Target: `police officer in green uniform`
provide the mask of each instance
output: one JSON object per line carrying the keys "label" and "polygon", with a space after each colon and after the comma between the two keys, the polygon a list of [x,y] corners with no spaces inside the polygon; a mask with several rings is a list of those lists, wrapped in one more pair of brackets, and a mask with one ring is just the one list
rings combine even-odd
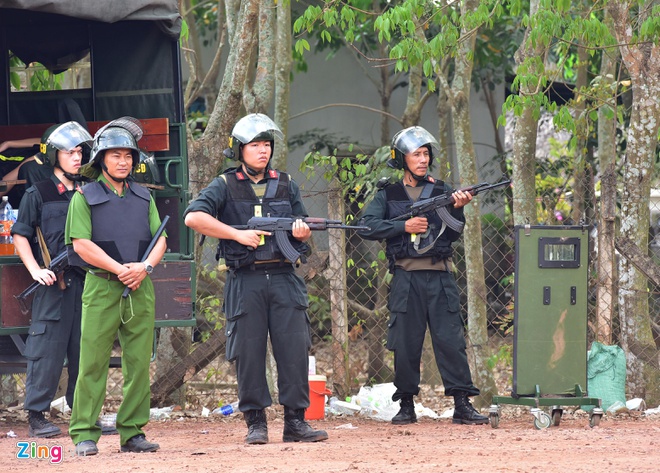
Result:
{"label": "police officer in green uniform", "polygon": [[[270,168],[275,136],[283,140],[282,132],[270,118],[262,114],[250,114],[238,121],[233,130],[226,156],[238,158],[241,166],[229,170],[212,181],[189,206],[185,215],[185,224],[199,233],[219,239],[219,251],[230,271],[225,286],[223,309],[226,315],[227,359],[236,361],[238,384],[239,410],[243,412],[248,429],[246,444],[264,444],[268,442],[267,422],[264,409],[272,404],[266,378],[266,352],[269,333],[278,372],[279,401],[284,407],[283,442],[314,442],[328,439],[326,431],[313,429],[304,419],[305,410],[309,407],[308,352],[311,345],[310,328],[307,314],[308,298],[304,281],[294,273],[294,262],[286,260],[278,248],[274,238],[269,232],[234,228],[245,224],[252,216],[291,217],[307,217],[297,184],[287,174]],[[309,251],[306,242],[311,237],[311,229],[299,218],[294,224],[290,237],[293,246],[301,255]]]}
{"label": "police officer in green uniform", "polygon": [[433,150],[438,150],[438,144],[434,137],[422,127],[414,126],[398,132],[392,140],[390,166],[404,171],[404,180],[381,188],[366,210],[362,222],[372,230],[360,232],[363,237],[374,240],[386,239],[386,253],[393,275],[388,302],[390,313],[387,347],[394,352],[395,380],[394,401],[400,401],[400,410],[392,420],[393,424],[401,425],[416,422],[413,397],[419,393],[421,355],[427,324],[429,328],[436,360],[447,396],[454,396],[455,406],[452,423],[465,424],[486,424],[489,418],[479,414],[470,403],[468,397],[478,395],[480,391],[473,385],[466,353],[466,345],[458,291],[452,271],[452,242],[461,237],[458,229],[465,220],[462,207],[471,201],[472,194],[460,191],[453,192],[455,203],[449,214],[460,224],[452,229],[434,213],[394,222],[389,219],[404,215],[411,204],[418,200],[452,192],[448,185],[429,176],[428,171],[433,161]]}
{"label": "police officer in green uniform", "polygon": [[47,263],[65,250],[64,231],[68,205],[76,189],[79,168],[89,156],[89,148],[92,138],[82,126],[73,121],[50,127],[42,138],[39,155],[41,162],[48,163],[49,177],[36,183],[26,191],[20,203],[18,217],[12,229],[15,248],[22,261],[34,280],[41,284],[35,293],[32,304],[32,316],[25,354],[28,359],[24,408],[28,411],[29,433],[30,437],[52,437],[61,434],[60,428],[44,418],[43,412],[48,411],[57,389],[65,358],[67,362],[68,380],[66,395],[67,405],[73,406],[80,348],[81,297],[83,288],[84,272],[79,268],[69,266],[63,274],[57,275],[47,268]]}
{"label": "police officer in green uniform", "polygon": [[[155,298],[153,285],[149,275],[160,261],[166,249],[166,239],[162,235],[144,262],[140,262],[142,255],[161,223],[155,203],[148,190],[129,179],[131,172],[138,163],[139,153],[137,142],[143,133],[138,121],[127,116],[109,123],[95,135],[89,167],[98,174],[97,180],[85,185],[72,199],[67,217],[65,239],[73,248],[71,263],[75,261],[87,270],[83,295],[80,368],[69,431],[79,456],[98,454],[97,443],[102,431],[95,422],[104,404],[109,362],[114,341],[118,333],[122,351],[123,401],[117,413],[116,426],[120,436],[121,452],[153,452],[160,446],[146,440],[143,429],[148,422],[150,409],[150,377],[149,372],[155,317]],[[126,286],[132,290],[126,299],[121,296]]]}

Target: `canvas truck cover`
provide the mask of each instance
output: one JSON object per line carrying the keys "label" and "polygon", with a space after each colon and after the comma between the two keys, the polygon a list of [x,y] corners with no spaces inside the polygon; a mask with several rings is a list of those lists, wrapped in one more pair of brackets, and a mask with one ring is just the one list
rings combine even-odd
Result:
{"label": "canvas truck cover", "polygon": [[74,18],[97,21],[108,23],[114,23],[120,21],[151,21],[158,22],[161,28],[173,37],[178,38],[181,28],[181,18],[179,13],[177,0],[121,0],[103,1],[81,0],[1,0],[0,9],[12,9],[57,14]]}
{"label": "canvas truck cover", "polygon": [[[172,124],[185,122],[180,86],[179,37],[181,22],[176,0],[114,0],[110,2],[83,0],[0,0],[0,49],[10,52],[26,64],[38,62],[55,74],[65,71],[87,55],[91,55],[92,83],[90,88],[75,90],[36,91],[30,94],[10,93],[0,94],[0,125],[14,125],[57,122],[59,102],[66,98],[74,98],[88,120],[110,120],[127,114],[140,118],[168,118]],[[0,79],[0,90],[9,91],[7,77],[3,75]],[[1,56],[0,69],[8,70],[7,56]]]}

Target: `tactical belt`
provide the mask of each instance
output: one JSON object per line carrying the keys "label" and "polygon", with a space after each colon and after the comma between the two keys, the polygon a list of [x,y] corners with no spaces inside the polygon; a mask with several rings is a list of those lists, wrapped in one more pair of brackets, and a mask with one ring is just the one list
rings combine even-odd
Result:
{"label": "tactical belt", "polygon": [[243,266],[235,269],[236,272],[262,272],[275,273],[290,272],[294,270],[292,263],[288,262],[255,262],[255,263]]}
{"label": "tactical belt", "polygon": [[451,258],[440,259],[433,262],[433,258],[429,257],[424,258],[404,258],[396,260],[395,267],[407,271],[419,271],[423,270],[438,271],[443,271],[445,272],[452,271],[452,262]]}
{"label": "tactical belt", "polygon": [[90,269],[88,272],[90,274],[98,277],[104,279],[111,281],[116,281],[120,282],[120,281],[117,275],[113,273],[100,271],[95,271]]}

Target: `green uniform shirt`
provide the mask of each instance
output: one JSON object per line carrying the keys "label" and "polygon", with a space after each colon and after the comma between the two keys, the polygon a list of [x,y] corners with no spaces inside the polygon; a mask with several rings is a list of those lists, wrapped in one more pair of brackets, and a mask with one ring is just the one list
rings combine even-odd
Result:
{"label": "green uniform shirt", "polygon": [[[92,234],[91,209],[85,198],[80,192],[76,192],[71,200],[67,217],[65,232],[65,244],[72,245],[72,239],[78,238],[91,240]],[[149,210],[149,224],[152,236],[154,235],[160,226],[161,222],[154,199],[151,196]],[[107,179],[101,174],[97,179],[118,195]],[[140,185],[132,181],[129,185]],[[125,189],[121,196],[124,197]],[[164,231],[163,236],[167,236]]]}

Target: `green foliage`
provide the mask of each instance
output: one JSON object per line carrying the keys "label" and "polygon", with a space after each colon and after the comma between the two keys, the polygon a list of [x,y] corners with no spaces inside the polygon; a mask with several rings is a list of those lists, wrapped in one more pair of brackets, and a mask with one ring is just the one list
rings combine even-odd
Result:
{"label": "green foliage", "polygon": [[310,290],[309,299],[309,304],[308,313],[313,315],[312,320],[316,326],[312,327],[313,333],[325,333],[329,331],[327,325],[331,324],[330,303],[326,298],[311,293]]}
{"label": "green foliage", "polygon": [[205,130],[208,123],[209,115],[198,111],[194,112],[188,112],[187,117],[187,125],[192,132],[193,138],[197,139],[201,137]]}
{"label": "green foliage", "polygon": [[189,27],[187,22],[184,18],[184,20],[182,20],[182,24],[180,36],[180,43],[189,39]]}
{"label": "green foliage", "polygon": [[[500,2],[493,0],[483,0],[474,12],[460,12],[460,2],[439,3],[426,0],[410,0],[395,2],[380,2],[376,6],[363,0],[353,0],[340,4],[331,0],[326,0],[322,7],[318,5],[309,6],[294,24],[294,33],[317,34],[318,43],[337,49],[342,43],[350,43],[366,55],[377,53],[383,46],[393,61],[394,71],[408,72],[411,67],[421,66],[430,92],[435,91],[435,75],[443,72],[441,62],[445,59],[455,58],[460,52],[464,33],[487,27],[488,32],[477,37],[480,50],[473,58],[468,52],[469,59],[478,61],[477,69],[481,69],[478,83],[483,80],[491,86],[503,76],[503,72],[511,71],[513,50],[520,41],[520,35],[512,34],[513,29],[498,29],[497,25],[511,22]],[[296,51],[301,54],[307,47],[306,40],[301,37],[296,44]]]}
{"label": "green foliage", "polygon": [[[376,191],[376,184],[381,176],[392,177],[400,175],[400,171],[396,171],[386,166],[389,156],[389,146],[380,147],[372,156],[358,153],[354,155],[340,155],[337,148],[333,149],[331,154],[325,155],[318,151],[308,153],[301,164],[300,171],[305,173],[309,176],[318,174],[319,170],[323,169],[323,178],[330,182],[335,179],[339,184],[343,195],[350,203],[356,203],[360,209]],[[353,149],[352,144],[348,148],[347,153],[351,153]]]}
{"label": "green foliage", "polygon": [[[22,86],[26,86],[28,91],[42,91],[61,90],[64,77],[64,73],[54,74],[48,70],[39,63],[36,62],[29,65],[32,69],[28,84],[22,84],[21,79],[19,74],[13,71],[10,72],[10,80],[12,87],[17,90],[21,90]],[[27,65],[22,62],[18,57],[10,53],[10,68],[27,68]]]}
{"label": "green foliage", "polygon": [[[219,19],[218,6],[218,2],[209,2],[205,0],[190,0],[190,5],[197,30],[202,42],[203,46],[207,47],[218,40],[218,23]],[[182,37],[185,30],[187,40],[188,30],[188,24],[182,27]]]}
{"label": "green foliage", "polygon": [[499,347],[498,351],[491,356],[487,360],[487,365],[489,370],[493,370],[497,365],[502,364],[507,368],[513,367],[513,349],[512,345],[508,344],[504,344]]}

